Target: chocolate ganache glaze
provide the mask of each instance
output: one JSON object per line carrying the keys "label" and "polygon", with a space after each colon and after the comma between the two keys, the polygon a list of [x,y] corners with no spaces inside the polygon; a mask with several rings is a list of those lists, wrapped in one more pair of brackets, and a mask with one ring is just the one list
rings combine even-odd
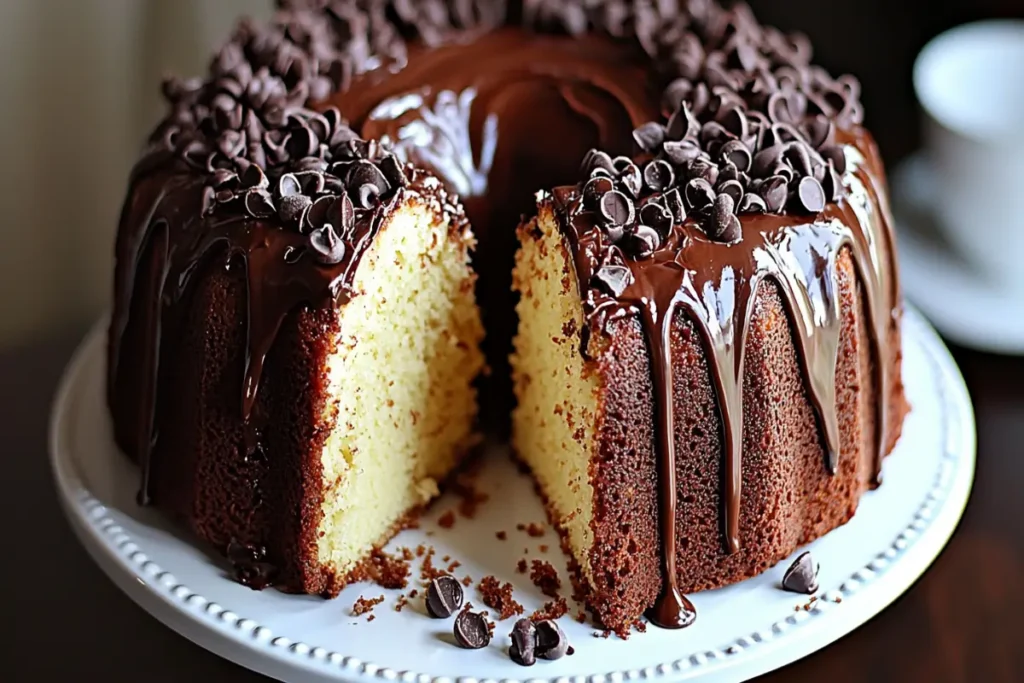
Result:
{"label": "chocolate ganache glaze", "polygon": [[630,154],[634,148],[632,129],[659,116],[660,91],[648,56],[637,45],[601,35],[566,36],[540,34],[512,26],[489,32],[464,36],[452,45],[410,47],[408,61],[389,64],[354,79],[351,87],[331,100],[364,138],[385,141],[401,160],[432,170],[463,203],[478,241],[473,260],[479,275],[476,291],[487,333],[483,346],[492,371],[485,379],[490,400],[483,407],[487,424],[502,432],[506,427],[512,395],[508,361],[515,324],[511,273],[516,246],[515,229],[524,215],[534,211],[536,191],[576,181],[580,159],[595,146],[615,154]]}
{"label": "chocolate ganache glaze", "polygon": [[[648,614],[655,624],[676,629],[694,621],[694,608],[678,589],[675,567],[676,469],[668,330],[677,314],[692,319],[707,349],[724,428],[723,543],[726,552],[739,552],[744,347],[758,286],[768,278],[776,283],[790,315],[809,394],[821,427],[825,468],[834,474],[840,458],[834,380],[840,329],[836,259],[849,250],[869,312],[875,389],[883,398],[898,345],[899,296],[881,164],[874,144],[863,128],[858,82],[849,77],[834,78],[811,64],[808,40],[759,25],[743,4],[727,10],[708,0],[654,3],[620,0],[497,2],[294,0],[264,28],[245,22],[212,62],[207,80],[165,83],[170,108],[133,173],[116,246],[115,311],[110,334],[108,396],[118,443],[139,460],[143,473],[140,500],[148,503],[162,356],[175,353],[196,273],[205,268],[242,269],[247,290],[245,368],[238,396],[248,456],[262,454],[261,427],[254,413],[263,365],[285,316],[299,306],[345,302],[354,268],[395,205],[409,197],[434,204],[465,232],[462,202],[481,239],[476,260],[493,364],[503,364],[512,330],[509,273],[519,215],[532,212],[534,192],[551,187],[556,216],[570,244],[589,325],[580,332],[584,354],[593,336],[627,318],[638,318],[648,343],[654,391],[664,588]],[[875,480],[884,454],[888,401],[880,398],[876,423]]]}

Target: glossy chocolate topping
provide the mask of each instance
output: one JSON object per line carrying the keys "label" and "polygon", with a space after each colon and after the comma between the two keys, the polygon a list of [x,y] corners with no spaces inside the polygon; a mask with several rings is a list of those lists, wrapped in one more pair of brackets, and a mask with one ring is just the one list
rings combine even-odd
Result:
{"label": "glossy chocolate topping", "polygon": [[507,362],[515,329],[511,272],[516,246],[515,229],[523,216],[534,212],[536,191],[570,183],[578,177],[579,160],[592,148],[604,148],[615,154],[629,154],[633,148],[632,129],[659,116],[660,90],[646,54],[638,46],[597,35],[573,37],[537,34],[509,27],[437,48],[412,47],[406,64],[391,64],[354,79],[348,91],[331,100],[364,138],[386,141],[400,159],[435,172],[462,201],[478,241],[473,260],[479,275],[476,291],[487,332],[484,347],[491,368],[488,395],[499,397],[484,407],[490,424],[500,429],[508,418],[511,387]]}
{"label": "glossy chocolate topping", "polygon": [[[668,339],[673,317],[678,310],[693,321],[703,340],[716,389],[724,433],[723,529],[727,552],[738,552],[743,440],[743,404],[744,350],[758,285],[769,278],[777,284],[792,319],[799,358],[822,431],[826,469],[834,475],[840,455],[835,398],[835,373],[840,330],[837,259],[842,249],[850,249],[870,312],[870,334],[876,390],[886,388],[890,349],[885,342],[900,313],[895,266],[881,255],[893,253],[890,221],[885,211],[882,168],[874,143],[862,128],[839,132],[850,164],[844,179],[847,196],[815,216],[762,214],[741,217],[741,239],[727,244],[708,237],[695,219],[671,226],[661,246],[645,259],[630,258],[609,241],[597,211],[588,210],[580,187],[557,188],[553,193],[557,214],[571,244],[584,305],[594,335],[623,317],[639,316],[651,357],[659,466],[659,491],[664,587],[649,616],[655,624],[673,629],[692,622],[693,606],[678,592],[675,569],[676,469],[672,399],[672,370]],[[885,399],[877,402],[874,477],[880,474],[887,420]]]}

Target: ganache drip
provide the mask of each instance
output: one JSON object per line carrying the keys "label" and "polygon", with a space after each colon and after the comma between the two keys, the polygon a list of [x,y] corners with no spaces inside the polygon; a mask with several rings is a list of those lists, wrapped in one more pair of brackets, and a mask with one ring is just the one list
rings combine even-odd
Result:
{"label": "ganache drip", "polygon": [[600,213],[582,187],[560,189],[553,194],[560,221],[573,247],[577,274],[590,326],[600,331],[625,318],[638,317],[648,347],[652,369],[664,588],[649,617],[661,626],[677,627],[679,619],[667,616],[689,613],[690,605],[680,601],[675,572],[676,468],[669,331],[677,311],[694,325],[707,354],[723,427],[723,538],[727,553],[739,552],[743,438],[743,384],[746,341],[759,286],[768,279],[775,283],[791,320],[800,366],[821,429],[825,471],[835,475],[841,455],[834,385],[841,328],[838,259],[843,249],[849,249],[869,314],[869,339],[876,391],[883,397],[878,400],[873,473],[876,479],[881,469],[887,425],[885,394],[889,385],[887,370],[891,362],[888,342],[894,315],[898,315],[898,292],[893,264],[881,255],[892,253],[890,224],[881,202],[881,167],[873,144],[861,129],[840,135],[851,162],[844,181],[845,197],[814,215],[744,215],[741,238],[728,244],[709,238],[697,221],[690,219],[670,226],[656,249],[642,259],[633,257],[611,241]]}

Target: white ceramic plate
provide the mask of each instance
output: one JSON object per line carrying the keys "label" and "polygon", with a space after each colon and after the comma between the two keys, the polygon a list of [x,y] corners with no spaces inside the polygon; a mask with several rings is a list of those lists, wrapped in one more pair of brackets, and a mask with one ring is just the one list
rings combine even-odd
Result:
{"label": "white ceramic plate", "polygon": [[[732,681],[746,679],[801,658],[851,631],[889,604],[921,575],[953,532],[968,497],[974,471],[975,441],[973,414],[962,379],[939,338],[912,309],[905,317],[904,377],[913,408],[896,451],[886,462],[883,487],[866,495],[854,520],[810,546],[821,566],[819,599],[808,610],[796,609],[808,600],[778,588],[787,561],[760,576],[727,588],[691,596],[699,615],[695,625],[679,632],[652,628],[627,640],[595,638],[593,628],[566,617],[561,621],[575,649],[575,655],[523,669],[508,660],[507,647],[512,620],[499,623],[490,647],[470,652],[452,645],[451,620],[430,620],[417,599],[399,613],[392,608],[398,593],[367,584],[348,587],[337,600],[252,591],[228,579],[222,563],[164,521],[157,512],[134,504],[139,473],[114,447],[103,399],[104,329],[98,325],[79,349],[62,383],[51,418],[51,457],[60,495],[74,529],[95,560],[124,591],[157,618],[192,641],[243,666],[289,681],[365,681],[376,679],[429,683],[536,680],[582,683],[601,683],[633,679]],[[499,447],[487,454],[478,487],[492,494],[472,521],[459,517],[453,529],[439,529],[435,520],[454,505],[449,498],[435,504],[418,530],[403,531],[390,547],[428,544],[462,562],[455,575],[493,575],[516,584],[516,596],[529,611],[540,606],[544,597],[514,567],[521,556],[550,559],[566,582],[564,563],[552,531],[537,539],[515,529],[516,522],[544,521],[544,514],[527,477],[518,473]],[[349,613],[356,598],[387,595],[370,623]],[[480,606],[475,588],[466,597]],[[498,530],[506,530],[508,541],[495,537]]]}
{"label": "white ceramic plate", "polygon": [[1003,354],[1024,354],[1024,292],[1010,290],[987,277],[984,271],[968,262],[943,240],[930,209],[935,203],[936,187],[932,179],[932,169],[923,153],[909,158],[896,168],[892,175],[893,208],[898,225],[900,273],[905,294],[948,339],[967,347]]}

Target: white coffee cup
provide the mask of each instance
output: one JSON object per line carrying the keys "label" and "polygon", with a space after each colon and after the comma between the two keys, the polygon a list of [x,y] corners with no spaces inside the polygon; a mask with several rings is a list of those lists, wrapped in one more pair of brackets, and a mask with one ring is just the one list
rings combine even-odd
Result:
{"label": "white coffee cup", "polygon": [[925,113],[925,139],[936,185],[934,212],[938,225],[953,247],[995,282],[1024,291],[1024,21],[994,20],[962,25],[934,38],[920,53],[914,67],[914,88]]}

